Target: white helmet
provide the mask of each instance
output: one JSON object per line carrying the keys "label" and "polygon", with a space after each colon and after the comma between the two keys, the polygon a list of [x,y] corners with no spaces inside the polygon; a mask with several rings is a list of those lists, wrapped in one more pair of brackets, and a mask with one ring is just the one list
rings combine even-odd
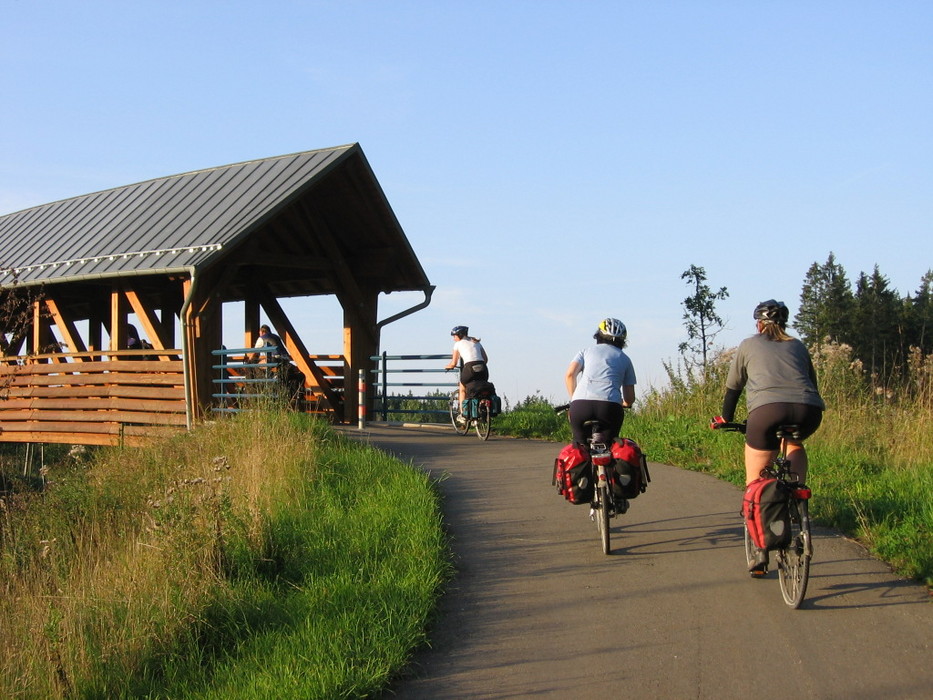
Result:
{"label": "white helmet", "polygon": [[597,332],[598,335],[608,340],[615,341],[624,341],[627,336],[627,330],[625,326],[622,322],[614,318],[608,317],[600,322]]}

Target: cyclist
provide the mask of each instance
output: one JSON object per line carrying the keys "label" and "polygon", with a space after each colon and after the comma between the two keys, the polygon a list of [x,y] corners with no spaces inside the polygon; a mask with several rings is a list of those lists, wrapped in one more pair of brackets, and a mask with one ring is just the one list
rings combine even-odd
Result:
{"label": "cyclist", "polygon": [[[786,333],[789,310],[783,302],[770,299],[756,305],[753,315],[758,333],[741,342],[729,369],[721,415],[712,420],[716,423],[732,421],[742,389],[747,388],[747,424],[745,436],[745,455],[746,485],[754,481],[776,456],[780,445],[776,430],[783,425],[799,425],[800,438],[788,440],[787,458],[800,483],[804,483],[807,474],[808,462],[803,440],[813,434],[820,425],[825,405],[818,391],[815,371],[808,351],[802,342]],[[763,572],[767,565],[767,551],[761,551],[749,570]]]}
{"label": "cyclist", "polygon": [[623,349],[627,344],[627,330],[624,324],[615,318],[608,317],[600,322],[594,337],[596,345],[581,350],[572,360],[565,375],[565,382],[570,398],[569,419],[575,443],[587,447],[586,435],[583,425],[587,420],[598,420],[607,427],[610,440],[618,437],[624,418],[623,407],[630,407],[634,401],[636,378],[632,362]]}
{"label": "cyclist", "polygon": [[474,381],[488,381],[489,377],[487,364],[488,356],[479,339],[469,336],[468,326],[458,325],[451,330],[451,336],[455,338],[451,361],[445,366],[448,370],[460,366],[459,383],[459,398],[461,412],[465,397],[467,384]]}

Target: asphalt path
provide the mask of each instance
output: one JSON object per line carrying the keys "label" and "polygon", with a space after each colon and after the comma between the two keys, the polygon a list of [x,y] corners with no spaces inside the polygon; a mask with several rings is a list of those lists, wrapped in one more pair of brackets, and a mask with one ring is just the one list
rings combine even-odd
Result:
{"label": "asphalt path", "polygon": [[651,462],[652,481],[646,493],[633,500],[628,513],[612,520],[612,554],[604,556],[587,507],[568,504],[549,483],[559,444],[494,436],[487,442],[439,428],[370,426],[345,431],[429,472],[439,481],[456,570],[430,631],[431,646],[418,652],[408,674],[391,688],[389,696],[406,699],[441,698],[693,698],[820,699],[933,698],[933,609],[926,587],[900,579],[858,545],[827,529],[815,530],[815,553],[806,601],[796,612],[784,605],[775,572],[763,580],[752,580],[745,570],[740,510],[741,490],[709,476]]}

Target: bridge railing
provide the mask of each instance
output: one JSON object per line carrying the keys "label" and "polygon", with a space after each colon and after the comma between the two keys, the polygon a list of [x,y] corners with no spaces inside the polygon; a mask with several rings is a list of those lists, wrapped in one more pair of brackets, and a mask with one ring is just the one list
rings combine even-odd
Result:
{"label": "bridge railing", "polygon": [[[447,422],[451,392],[458,386],[458,373],[445,370],[443,361],[450,360],[450,354],[402,355],[389,355],[385,352],[370,358],[377,366],[371,371],[372,403],[372,412],[386,422],[390,416],[412,415],[419,417],[425,422]],[[407,388],[408,393],[400,392]]]}

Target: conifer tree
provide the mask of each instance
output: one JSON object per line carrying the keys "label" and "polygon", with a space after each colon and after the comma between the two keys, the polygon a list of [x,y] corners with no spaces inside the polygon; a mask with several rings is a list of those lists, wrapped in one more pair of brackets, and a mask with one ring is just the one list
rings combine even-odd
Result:
{"label": "conifer tree", "polygon": [[852,312],[854,308],[854,297],[844,269],[836,260],[834,254],[830,252],[827,261],[822,265],[814,262],[807,272],[801,294],[799,308],[794,320],[794,325],[804,343],[811,347],[819,345],[828,340],[838,342],[850,342],[853,337]]}
{"label": "conifer tree", "polygon": [[903,353],[904,305],[895,290],[889,288],[889,282],[876,265],[871,276],[861,273],[856,284],[854,322],[859,332],[854,334],[852,341],[855,355],[861,359],[870,375],[878,378],[885,385],[891,377],[892,372],[902,364],[905,357]]}

